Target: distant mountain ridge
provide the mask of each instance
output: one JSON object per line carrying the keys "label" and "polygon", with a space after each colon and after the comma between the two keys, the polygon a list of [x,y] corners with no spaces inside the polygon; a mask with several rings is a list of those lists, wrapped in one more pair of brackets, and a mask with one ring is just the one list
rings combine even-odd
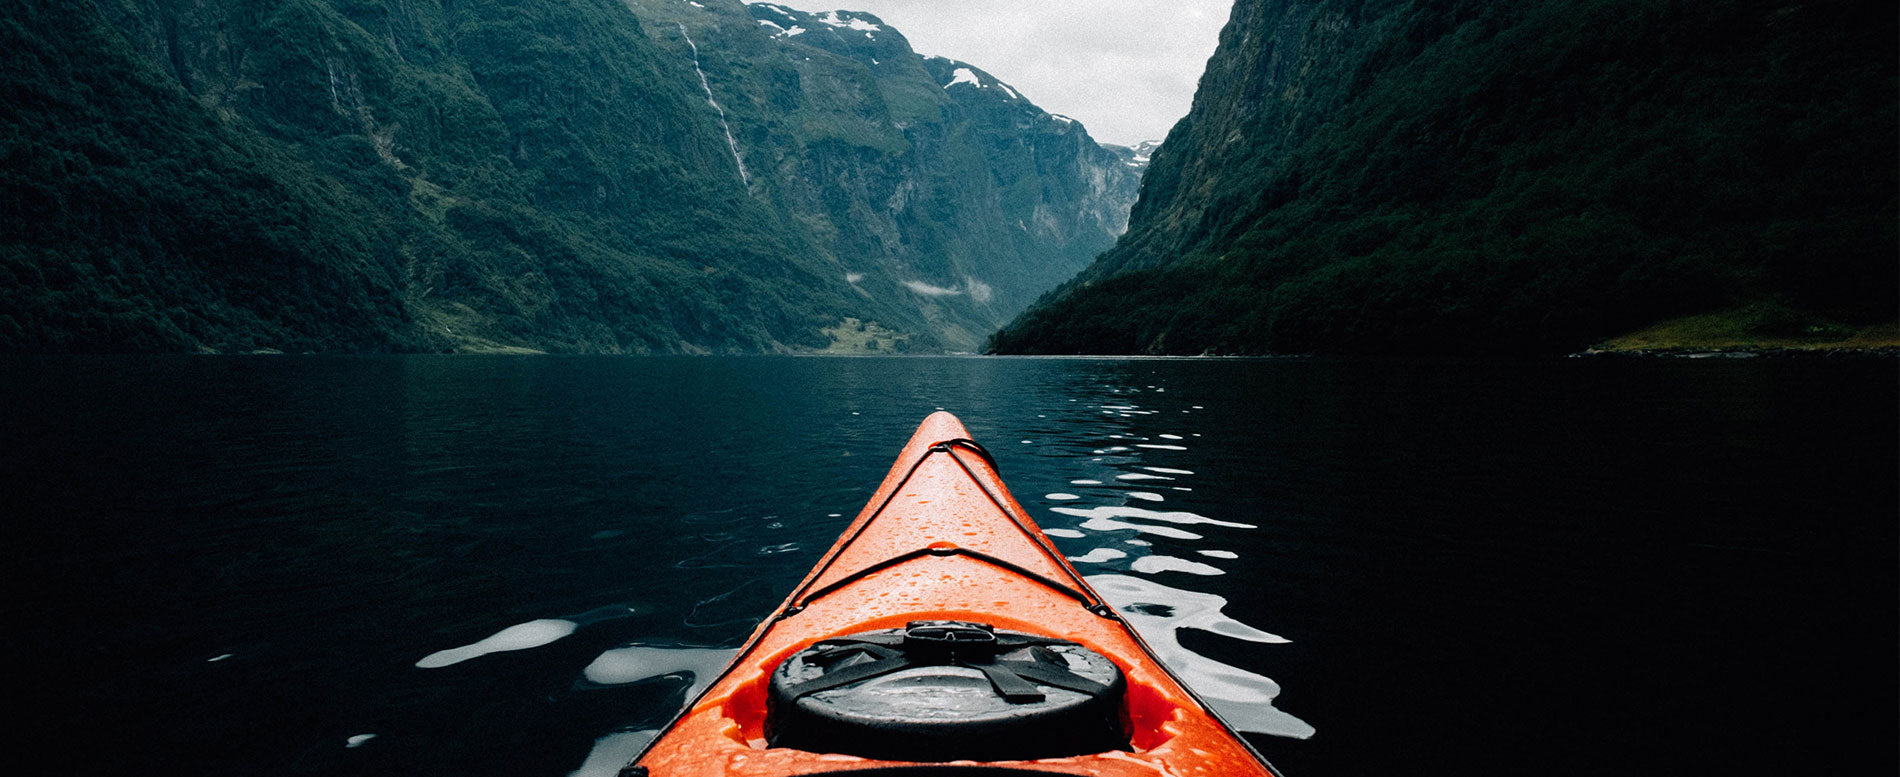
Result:
{"label": "distant mountain ridge", "polygon": [[1476,3],[1456,0],[1238,0],[1190,111],[1154,154],[1127,234],[1096,262],[993,337],[990,347],[1008,353],[1570,352],[1671,317],[1732,309],[1766,335],[1893,320],[1899,281],[1895,78],[1900,36],[1892,10],[1863,5],[1739,0],[1613,0]]}
{"label": "distant mountain ridge", "polygon": [[1151,163],[1153,154],[1159,149],[1163,141],[1157,140],[1148,140],[1139,143],[1131,147],[1127,147],[1131,153],[1125,164],[1144,171]]}
{"label": "distant mountain ridge", "polygon": [[0,138],[0,349],[68,351],[367,351],[750,352],[974,349],[985,333],[1114,242],[1134,198],[1140,175],[1090,138],[1028,104],[961,85],[874,17],[846,12],[812,14],[727,0],[461,0],[449,5],[400,0],[99,0],[77,3],[7,0]]}
{"label": "distant mountain ridge", "polygon": [[[775,3],[753,3],[743,7],[756,28],[738,32],[730,4],[630,0],[636,14],[718,42],[706,49],[713,88],[731,109],[739,144],[762,172],[757,192],[803,223],[816,225],[822,243],[850,268],[854,289],[872,297],[910,300],[948,349],[970,350],[1045,290],[1074,275],[1121,234],[1139,187],[1140,170],[1125,166],[1118,153],[1095,142],[1078,122],[1046,112],[1011,87],[974,64],[916,54],[902,34],[872,14],[848,11],[805,12]],[[782,88],[794,80],[800,87],[795,97]]]}

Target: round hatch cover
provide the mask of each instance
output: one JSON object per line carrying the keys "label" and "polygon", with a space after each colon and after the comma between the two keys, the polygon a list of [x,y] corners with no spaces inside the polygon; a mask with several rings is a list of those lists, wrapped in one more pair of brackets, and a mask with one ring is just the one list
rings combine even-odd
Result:
{"label": "round hatch cover", "polygon": [[768,693],[767,740],[771,746],[893,760],[928,761],[973,760],[1020,760],[1069,756],[1128,748],[1128,737],[1122,711],[1126,683],[1119,669],[1104,656],[1071,642],[1019,632],[999,631],[987,624],[957,621],[916,621],[904,629],[872,631],[824,640],[787,658],[773,673]]}

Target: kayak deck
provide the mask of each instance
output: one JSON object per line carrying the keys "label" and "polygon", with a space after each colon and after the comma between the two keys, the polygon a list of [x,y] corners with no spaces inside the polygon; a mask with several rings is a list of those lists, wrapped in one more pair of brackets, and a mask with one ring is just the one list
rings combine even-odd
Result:
{"label": "kayak deck", "polygon": [[[1108,775],[1273,775],[1264,761],[1159,663],[1129,626],[1081,578],[1004,487],[990,458],[954,416],[939,411],[923,421],[866,507],[772,617],[759,626],[735,660],[626,771],[654,775],[788,775],[868,772],[865,777],[900,766],[918,775],[1041,773]],[[923,764],[767,746],[768,686],[774,669],[791,656],[822,641],[871,630],[902,629],[914,621],[980,621],[996,628],[1066,640],[1109,658],[1127,679],[1124,718],[1129,749],[1034,760]]]}

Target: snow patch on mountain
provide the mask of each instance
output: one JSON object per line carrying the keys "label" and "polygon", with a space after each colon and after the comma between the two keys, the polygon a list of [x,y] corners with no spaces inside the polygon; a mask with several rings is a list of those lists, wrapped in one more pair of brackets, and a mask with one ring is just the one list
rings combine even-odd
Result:
{"label": "snow patch on mountain", "polygon": [[1163,144],[1161,140],[1147,140],[1132,146],[1105,146],[1110,148],[1117,149],[1129,155],[1124,158],[1124,163],[1127,167],[1144,169],[1150,166],[1153,153]]}
{"label": "snow patch on mountain", "polygon": [[760,25],[770,27],[778,31],[773,34],[774,38],[793,37],[808,32],[807,28],[794,24],[789,29],[769,20],[757,20]]}
{"label": "snow patch on mountain", "polygon": [[977,75],[970,68],[956,68],[953,73],[953,80],[943,87],[947,89],[958,84],[967,83],[982,89],[985,86]]}
{"label": "snow patch on mountain", "polygon": [[797,19],[797,13],[794,11],[783,6],[768,2],[760,3],[747,3],[749,5],[774,11],[786,19],[794,21]]}
{"label": "snow patch on mountain", "polygon": [[830,26],[868,32],[874,32],[882,29],[879,25],[870,22],[849,11],[830,11],[823,14],[814,15],[815,19]]}
{"label": "snow patch on mountain", "polygon": [[942,87],[948,89],[959,84],[966,84],[980,89],[997,88],[1007,95],[1006,99],[1015,101],[1024,99],[1016,90],[986,73],[982,73],[959,61],[933,56],[926,59],[944,62],[957,66],[952,70],[951,80]]}

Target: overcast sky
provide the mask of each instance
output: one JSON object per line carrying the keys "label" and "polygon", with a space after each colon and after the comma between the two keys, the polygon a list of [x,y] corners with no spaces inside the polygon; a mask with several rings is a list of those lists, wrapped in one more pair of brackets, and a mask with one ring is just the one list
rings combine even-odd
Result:
{"label": "overcast sky", "polygon": [[873,13],[905,35],[920,54],[943,56],[968,62],[999,78],[1045,110],[1080,120],[1097,141],[1126,145],[1163,138],[1176,121],[1187,113],[1197,84],[1234,0],[780,0],[785,5],[805,11],[855,10]]}

